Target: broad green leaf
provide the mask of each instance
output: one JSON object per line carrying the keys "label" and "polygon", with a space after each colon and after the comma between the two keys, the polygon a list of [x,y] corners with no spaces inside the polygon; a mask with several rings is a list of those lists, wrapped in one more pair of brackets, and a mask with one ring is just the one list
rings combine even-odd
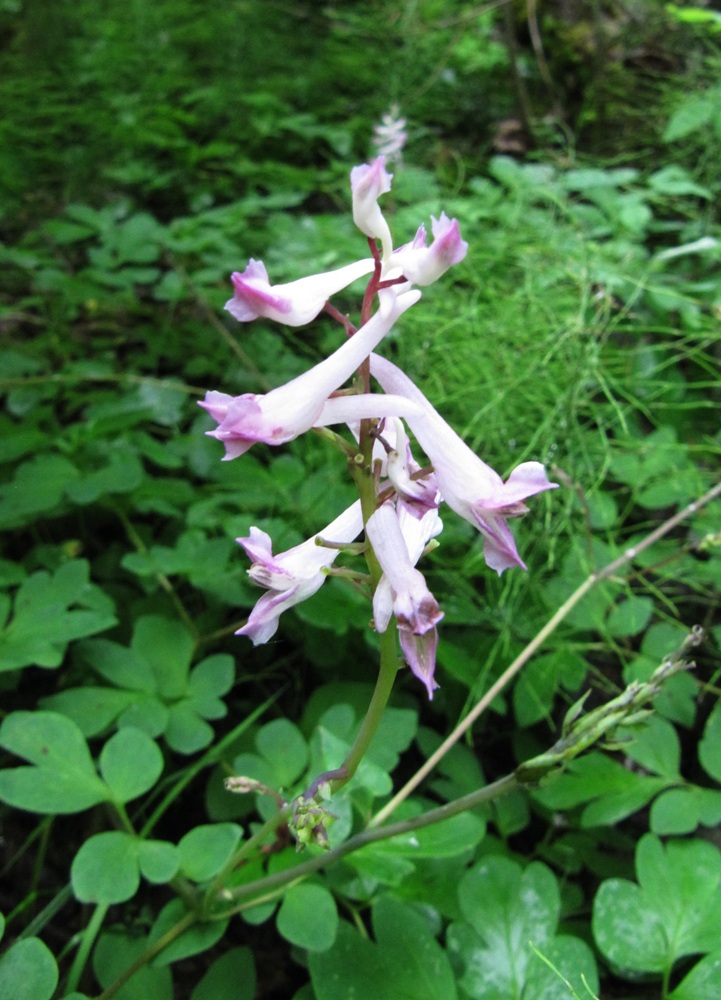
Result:
{"label": "broad green leaf", "polygon": [[533,797],[548,809],[563,810],[586,804],[581,816],[581,824],[584,828],[614,822],[640,809],[659,793],[672,783],[671,779],[650,776],[631,771],[615,760],[598,752],[593,752],[571,761],[564,773],[549,780],[548,784],[533,793]]}
{"label": "broad green leaf", "polygon": [[[461,910],[466,920],[480,937],[478,953],[473,960],[473,973],[468,968],[463,980],[469,982],[469,976],[480,996],[486,996],[485,981],[498,987],[502,981],[509,996],[521,993],[528,963],[532,955],[527,943],[530,939],[537,948],[546,945],[554,935],[560,910],[560,896],[556,881],[550,870],[540,863],[532,863],[525,871],[516,863],[504,857],[490,856],[480,862],[463,877],[458,890]],[[487,966],[480,958],[481,953],[487,960]]]}
{"label": "broad green leaf", "polygon": [[710,122],[715,111],[716,106],[714,102],[705,96],[685,97],[683,102],[670,119],[662,135],[663,141],[668,143],[676,141],[704,127]]}
{"label": "broad green leaf", "polygon": [[[404,833],[374,845],[381,853],[401,855],[409,859],[418,858],[430,858],[453,857],[477,846],[484,837],[486,827],[485,820],[474,813],[466,812],[408,833]],[[408,810],[400,809],[394,818],[401,819],[410,814]]]}
{"label": "broad green leaf", "polygon": [[153,884],[163,884],[175,877],[180,866],[180,856],[177,846],[164,841],[152,840],[150,841],[141,841],[138,846],[138,858],[140,871],[143,877]]}
{"label": "broad green leaf", "polygon": [[94,685],[94,686],[68,689],[39,700],[40,707],[66,716],[73,720],[87,739],[104,732],[133,701],[136,696],[132,692]]}
{"label": "broad green leaf", "polygon": [[256,735],[255,742],[258,751],[271,765],[274,777],[273,786],[279,788],[288,788],[303,774],[308,762],[308,746],[299,728],[287,719],[276,719],[261,727]]}
{"label": "broad green leaf", "polygon": [[171,749],[184,754],[192,754],[209,745],[213,738],[213,730],[211,726],[198,716],[189,700],[185,700],[169,707],[168,714],[168,719],[165,731],[165,738]]}
{"label": "broad green leaf", "polygon": [[621,969],[658,973],[670,968],[677,959],[690,954],[710,951],[719,945],[717,929],[721,921],[721,855],[712,844],[700,840],[667,842],[665,846],[652,834],[646,834],[639,843],[636,853],[638,885],[624,879],[610,879],[601,884],[594,902],[592,927],[596,943],[605,956]]}
{"label": "broad green leaf", "polygon": [[133,651],[151,666],[157,680],[157,690],[164,699],[182,698],[187,693],[188,675],[194,644],[194,639],[188,630],[178,622],[160,615],[150,615],[139,618],[135,626],[131,647]]}
{"label": "broad green leaf", "polygon": [[240,842],[242,832],[240,827],[233,823],[216,823],[218,824],[197,826],[184,836],[178,845],[181,861],[181,873],[194,881],[204,882],[216,875],[228,861]]}
{"label": "broad green leaf", "polygon": [[335,942],[328,951],[310,953],[309,960],[312,983],[317,1000],[358,1000],[365,997],[381,1000],[458,1000],[455,980],[448,958],[433,936],[426,920],[413,908],[384,895],[373,907],[373,924],[375,943],[362,937],[347,923],[341,922]]}
{"label": "broad green leaf", "polygon": [[256,993],[256,976],[253,955],[249,948],[236,946],[215,960],[208,971],[194,989],[190,1000],[254,1000]]}
{"label": "broad green leaf", "polygon": [[86,742],[78,727],[69,719],[51,712],[15,712],[6,717],[0,728],[0,745],[5,749],[27,760],[35,766],[10,768],[0,771],[0,799],[15,807],[35,812],[58,814],[78,812],[110,798],[110,791],[97,774]]}
{"label": "broad green leaf", "polygon": [[112,736],[104,746],[99,759],[101,773],[117,802],[124,803],[133,800],[152,788],[162,773],[164,763],[162,754],[156,744],[141,730],[128,727],[120,730]]}
{"label": "broad green leaf", "polygon": [[[102,935],[93,953],[93,968],[100,985],[106,990],[148,949],[149,940],[145,937],[115,929]],[[174,995],[170,969],[154,967],[143,962],[128,982],[123,985],[115,995],[116,1000],[172,1000]]]}
{"label": "broad green leaf", "polygon": [[653,611],[653,602],[650,598],[632,595],[623,599],[612,607],[606,622],[610,634],[615,638],[623,638],[635,635],[643,631],[647,627]]}
{"label": "broad green leaf", "polygon": [[83,474],[66,487],[66,495],[77,504],[86,505],[93,503],[106,494],[119,494],[131,492],[139,486],[144,475],[143,466],[133,451],[125,449],[121,451],[114,450],[110,452],[107,464],[88,473]]}
{"label": "broad green leaf", "polygon": [[16,942],[0,959],[0,1000],[51,1000],[58,981],[58,971],[55,959],[45,944],[37,938],[28,938]]}
{"label": "broad green leaf", "polygon": [[74,893],[79,902],[108,904],[121,903],[133,897],[138,889],[140,882],[138,852],[138,841],[129,834],[121,831],[108,831],[96,835],[85,841],[76,855],[71,866],[71,881]]}
{"label": "broad green leaf", "polygon": [[721,791],[691,786],[677,788],[673,788],[661,793],[651,806],[650,823],[651,831],[658,835],[679,835],[693,832],[700,825],[715,827],[721,822]]}
{"label": "broad green leaf", "polygon": [[116,624],[112,601],[89,581],[89,564],[84,560],[70,560],[59,568],[52,576],[45,571],[36,572],[22,582],[15,596],[13,612],[8,622],[0,632],[0,671],[34,665],[52,668],[61,664],[69,642],[104,630]]}
{"label": "broad green leaf", "polygon": [[706,723],[703,735],[699,743],[698,752],[699,760],[706,772],[717,781],[721,783],[721,702],[716,703]]}
{"label": "broad green leaf", "polygon": [[619,735],[627,734],[631,740],[627,749],[627,756],[641,765],[650,772],[672,779],[680,779],[681,746],[676,729],[670,722],[660,716],[653,715],[640,728],[620,729]]}
{"label": "broad green leaf", "polygon": [[717,1000],[721,995],[721,951],[717,950],[701,959],[668,996],[668,1000]]}
{"label": "broad green leaf", "polygon": [[0,531],[35,523],[39,516],[50,512],[60,505],[65,489],[79,476],[78,469],[64,457],[57,455],[41,455],[32,458],[20,465],[15,474],[13,481],[6,486],[0,488]]}
{"label": "broad green leaf", "polygon": [[338,927],[338,912],[333,895],[323,886],[311,883],[302,883],[290,888],[285,894],[276,918],[278,932],[290,943],[313,952],[327,951],[334,943]]}
{"label": "broad green leaf", "polygon": [[[155,957],[152,963],[153,968],[164,967],[182,959],[206,951],[214,946],[224,935],[228,925],[228,920],[205,923],[195,923],[177,937]],[[180,900],[173,900],[162,909],[151,930],[148,942],[151,946],[188,917],[188,912]]]}

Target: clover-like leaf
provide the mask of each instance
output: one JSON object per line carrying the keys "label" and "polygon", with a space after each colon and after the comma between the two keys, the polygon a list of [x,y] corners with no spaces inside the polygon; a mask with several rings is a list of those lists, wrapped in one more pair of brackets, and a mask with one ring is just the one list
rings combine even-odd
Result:
{"label": "clover-like leaf", "polygon": [[30,766],[11,767],[0,771],[0,799],[15,807],[41,813],[60,814],[79,812],[112,797],[110,790],[97,773],[84,736],[72,720],[52,712],[14,712],[5,718],[0,729],[0,746],[30,762]]}
{"label": "clover-like leaf", "polygon": [[637,884],[624,879],[609,879],[602,883],[594,901],[592,927],[599,950],[619,969],[631,972],[667,973],[676,960],[686,955],[709,952],[718,946],[718,928],[721,923],[721,853],[707,841],[670,841],[665,845],[652,833],[641,838],[636,853]]}
{"label": "clover-like leaf", "polygon": [[160,841],[144,841],[124,831],[105,831],[85,840],[74,859],[71,868],[71,884],[76,897],[79,901],[109,905],[124,902],[133,897],[138,890],[141,874],[154,884],[169,882],[178,871],[180,856],[174,845]]}
{"label": "clover-like leaf", "polygon": [[331,947],[335,939],[338,927],[338,914],[336,904],[332,894],[326,887],[318,884],[302,883],[290,888],[285,894],[276,919],[278,932],[290,943],[313,952],[325,951]]}
{"label": "clover-like leaf", "polygon": [[37,938],[32,937],[15,942],[0,959],[0,1000],[51,1000],[58,981],[58,970],[56,962],[51,952],[43,942]]}
{"label": "clover-like leaf", "polygon": [[451,924],[447,947],[458,955],[464,969],[460,982],[466,992],[478,1000],[507,1000],[509,996],[560,997],[568,995],[562,980],[549,977],[549,970],[537,952],[544,954],[580,992],[583,976],[593,989],[598,984],[595,963],[589,948],[577,938],[555,935],[560,911],[560,894],[556,878],[544,864],[533,863],[524,870],[515,862],[505,857],[489,856],[481,861],[462,878],[458,891],[460,906],[466,922]]}
{"label": "clover-like leaf", "polygon": [[313,987],[317,1000],[356,1000],[361,997],[383,1000],[456,1000],[458,995],[451,965],[445,953],[434,937],[426,920],[413,908],[385,895],[373,906],[372,917],[375,943],[364,938],[347,923],[341,922],[334,945],[326,951],[310,953],[310,970]]}
{"label": "clover-like leaf", "polygon": [[206,720],[224,717],[227,709],[221,698],[232,687],[235,671],[233,658],[226,654],[218,654],[205,658],[190,671],[194,641],[187,629],[178,622],[159,615],[147,615],[137,620],[130,648],[108,640],[88,640],[79,647],[80,658],[114,687],[106,689],[101,687],[69,689],[44,700],[44,705],[64,712],[78,724],[87,737],[96,735],[114,723],[119,727],[132,727],[143,731],[150,737],[164,736],[169,746],[178,752],[189,754],[205,747],[213,740],[213,730]]}
{"label": "clover-like leaf", "polygon": [[71,560],[60,567],[53,575],[43,570],[32,574],[21,583],[15,595],[12,614],[0,631],[0,671],[13,670],[29,665],[53,668],[61,665],[69,642],[111,628],[116,622],[112,600],[89,581],[89,564],[84,560]]}

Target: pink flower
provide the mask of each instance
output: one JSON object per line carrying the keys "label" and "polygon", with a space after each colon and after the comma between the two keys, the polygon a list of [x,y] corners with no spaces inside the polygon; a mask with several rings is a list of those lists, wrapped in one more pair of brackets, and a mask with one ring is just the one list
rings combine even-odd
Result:
{"label": "pink flower", "polygon": [[439,488],[444,501],[460,516],[478,528],[484,536],[484,555],[488,566],[500,573],[514,565],[526,568],[517,551],[507,520],[524,514],[528,511],[523,501],[528,497],[558,485],[548,481],[543,465],[537,462],[526,462],[514,469],[506,482],[489,466],[482,462],[443,419],[409,378],[394,364],[374,354],[371,358],[371,372],[387,393],[405,396],[412,405],[403,413],[417,440],[433,465]]}
{"label": "pink flower", "polygon": [[[252,580],[268,590],[257,602],[246,624],[235,634],[248,636],[255,645],[266,643],[277,631],[279,617],[285,610],[307,599],[318,591],[327,578],[326,570],[333,564],[339,550],[316,544],[316,536],[274,557],[271,539],[266,533],[256,527],[251,527],[249,537],[237,539],[251,559],[252,565],[248,572]],[[325,542],[351,543],[363,529],[360,501],[356,502],[318,534]]]}
{"label": "pink flower", "polygon": [[458,222],[442,213],[438,221],[432,216],[432,232],[434,239],[430,247],[426,246],[426,230],[423,224],[418,230],[412,243],[400,248],[393,253],[390,264],[394,268],[400,268],[405,277],[413,284],[424,286],[434,282],[453,265],[465,259],[468,248],[468,243],[461,239]]}
{"label": "pink flower", "polygon": [[[216,391],[208,392],[204,401],[199,404],[207,410],[218,424],[217,430],[206,432],[224,443],[226,450],[224,458],[228,460],[242,455],[256,442],[276,445],[288,442],[316,425],[330,395],[344,383],[363,362],[391,328],[399,316],[419,300],[421,293],[417,290],[398,293],[396,289],[390,288],[381,292],[379,308],[369,321],[325,360],[290,382],[263,395],[245,394],[235,397]],[[340,423],[346,421],[342,403],[334,409]]]}
{"label": "pink flower", "polygon": [[286,284],[271,285],[263,262],[250,259],[244,273],[234,272],[231,277],[234,288],[234,296],[224,306],[239,322],[249,322],[261,316],[291,326],[301,326],[311,321],[319,314],[330,297],[359,278],[373,271],[375,262],[369,258],[329,272],[308,276]]}
{"label": "pink flower", "polygon": [[359,165],[353,168],[350,175],[354,223],[368,237],[381,240],[384,258],[392,253],[392,240],[389,228],[378,204],[378,199],[381,195],[390,191],[392,176],[385,169],[385,156],[379,156],[372,163]]}
{"label": "pink flower", "polygon": [[379,507],[366,524],[366,534],[383,571],[383,576],[376,589],[373,601],[375,627],[380,632],[385,632],[392,613],[396,620],[402,648],[412,670],[426,686],[430,699],[437,686],[433,678],[437,638],[435,625],[444,617],[435,599],[428,589],[423,576],[415,567],[426,543],[443,528],[437,513],[433,508],[420,520],[401,509],[397,513],[393,504],[386,502]]}

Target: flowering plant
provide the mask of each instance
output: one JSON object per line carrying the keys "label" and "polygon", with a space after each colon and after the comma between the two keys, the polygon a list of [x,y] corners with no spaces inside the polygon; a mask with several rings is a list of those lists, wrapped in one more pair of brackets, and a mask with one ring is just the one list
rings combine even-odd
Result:
{"label": "flowering plant", "polygon": [[[250,260],[245,272],[232,274],[234,294],[225,307],[241,323],[263,317],[295,326],[311,322],[324,310],[342,325],[346,338],[329,357],[288,383],[262,395],[246,394],[236,397],[212,390],[201,404],[218,424],[209,434],[224,443],[226,460],[240,457],[257,442],[278,446],[312,429],[323,432],[345,452],[360,499],[312,539],[275,556],[269,536],[253,526],[248,537],[238,540],[251,559],[250,577],[267,590],[238,634],[247,635],[254,644],[265,643],[276,633],[281,612],[316,593],[332,570],[338,551],[351,546],[364,552],[368,572],[362,579],[369,587],[373,610],[373,626],[381,636],[381,663],[375,694],[355,743],[339,768],[317,778],[303,798],[307,802],[324,786],[336,789],[349,780],[367,748],[389,696],[398,666],[396,632],[404,660],[433,698],[438,624],[444,615],[417,565],[442,529],[440,508],[443,503],[482,532],[486,564],[500,574],[512,566],[525,568],[507,521],[527,513],[526,498],[554,487],[540,462],[519,464],[506,481],[472,452],[408,377],[390,361],[375,352],[397,321],[421,299],[420,286],[431,284],[466,257],[468,245],[461,237],[458,222],[442,214],[432,220],[430,245],[422,224],[412,241],[396,249],[378,199],[392,187],[382,154],[371,163],[354,167],[350,175],[354,223],[368,239],[371,256],[332,271],[273,286],[262,262]],[[331,296],[369,274],[357,328],[329,302]],[[423,466],[413,459],[406,424],[428,459]],[[344,424],[352,431],[352,440],[326,429]],[[363,532],[366,539],[361,546],[353,544]]]}

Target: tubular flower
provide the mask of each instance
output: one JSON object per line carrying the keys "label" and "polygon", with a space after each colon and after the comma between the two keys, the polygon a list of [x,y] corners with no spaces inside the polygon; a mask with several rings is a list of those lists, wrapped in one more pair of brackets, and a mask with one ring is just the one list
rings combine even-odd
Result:
{"label": "tubular flower", "polygon": [[[316,536],[274,557],[270,536],[256,527],[251,527],[249,537],[237,539],[253,562],[247,573],[254,582],[266,588],[268,592],[259,599],[252,611],[246,624],[235,634],[248,636],[255,645],[266,643],[277,632],[278,620],[283,611],[307,599],[318,591],[327,578],[326,570],[333,564],[339,550],[316,544]],[[351,543],[363,529],[360,501],[356,502],[318,534],[327,542]]]}
{"label": "tubular flower", "polygon": [[436,478],[433,473],[414,479],[410,477],[421,471],[421,467],[413,459],[408,438],[401,420],[397,418],[391,418],[388,422],[394,427],[395,447],[388,453],[386,465],[387,475],[398,495],[407,504],[407,509],[420,519],[429,508],[437,508],[440,500]]}
{"label": "tubular flower", "polygon": [[[219,425],[207,434],[223,442],[226,448],[225,461],[243,455],[256,442],[276,445],[288,442],[308,430],[316,424],[330,395],[348,379],[392,327],[398,317],[420,299],[421,292],[416,290],[398,293],[397,288],[389,288],[380,293],[380,307],[370,320],[332,354],[309,371],[264,395],[246,394],[235,397],[216,391],[209,391],[201,404]],[[340,422],[347,421],[340,406],[336,411]]]}
{"label": "tubular flower", "polygon": [[285,284],[271,285],[265,265],[260,261],[250,259],[244,273],[234,272],[231,277],[234,288],[234,296],[224,306],[239,322],[249,322],[261,316],[291,326],[301,326],[313,320],[321,311],[329,298],[361,277],[372,272],[374,268],[374,261],[368,258],[335,270],[305,277]]}
{"label": "tubular flower", "polygon": [[484,555],[487,565],[499,573],[514,565],[526,568],[517,551],[507,520],[525,514],[528,509],[523,502],[528,497],[558,485],[548,481],[544,467],[538,462],[523,463],[514,469],[506,482],[489,466],[482,462],[443,419],[409,378],[392,363],[374,354],[371,358],[371,372],[387,393],[405,396],[412,404],[404,415],[416,438],[433,465],[441,494],[445,502],[460,516],[478,528],[484,536]]}
{"label": "tubular flower", "polygon": [[392,251],[392,239],[389,227],[378,204],[378,198],[391,190],[392,175],[385,170],[385,156],[379,156],[372,163],[359,165],[353,168],[350,175],[354,224],[368,237],[381,240],[384,258],[388,258]]}
{"label": "tubular flower", "polygon": [[432,510],[420,521],[409,514],[402,521],[393,504],[385,502],[369,519],[366,525],[366,532],[383,571],[383,576],[376,589],[373,601],[375,627],[380,632],[385,632],[392,613],[396,619],[402,648],[411,669],[426,686],[430,698],[437,686],[433,678],[437,637],[435,625],[443,616],[421,573],[416,569],[414,563],[418,560],[427,541],[442,529],[436,510]]}
{"label": "tubular flower", "polygon": [[400,248],[394,252],[390,263],[393,268],[400,268],[405,276],[411,283],[422,286],[428,285],[434,282],[453,265],[465,259],[469,244],[461,238],[457,220],[448,218],[443,212],[438,220],[432,217],[432,232],[434,239],[430,246],[425,245],[427,240],[425,225],[419,228],[412,243]]}

